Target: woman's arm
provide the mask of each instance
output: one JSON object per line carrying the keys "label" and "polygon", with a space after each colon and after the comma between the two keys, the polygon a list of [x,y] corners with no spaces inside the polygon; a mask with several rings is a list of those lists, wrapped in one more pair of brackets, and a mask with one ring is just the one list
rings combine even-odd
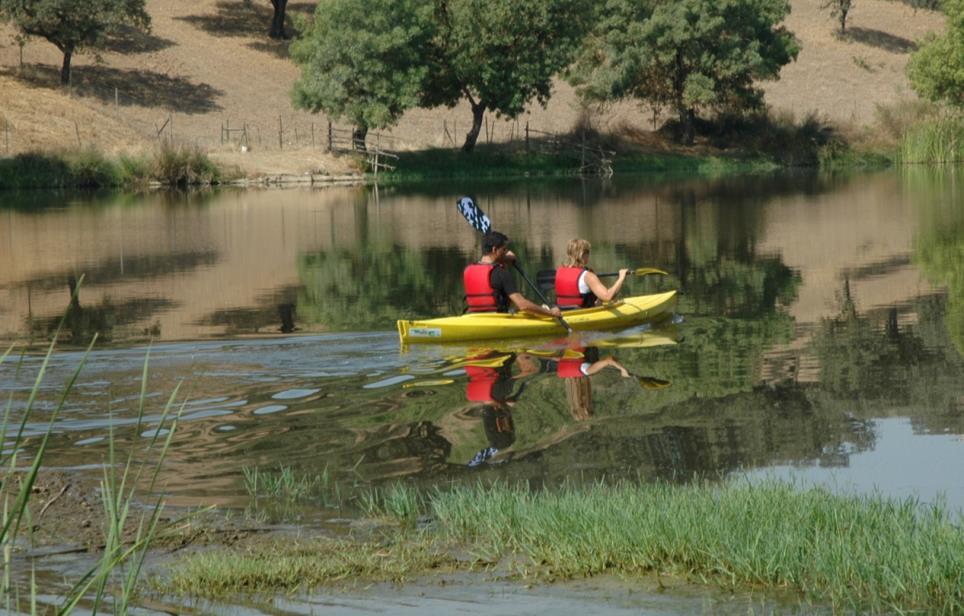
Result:
{"label": "woman's arm", "polygon": [[619,275],[612,287],[608,288],[601,282],[599,278],[594,272],[588,271],[585,274],[585,281],[587,285],[596,297],[603,301],[611,301],[620,291],[624,283],[629,270],[624,268],[619,271]]}

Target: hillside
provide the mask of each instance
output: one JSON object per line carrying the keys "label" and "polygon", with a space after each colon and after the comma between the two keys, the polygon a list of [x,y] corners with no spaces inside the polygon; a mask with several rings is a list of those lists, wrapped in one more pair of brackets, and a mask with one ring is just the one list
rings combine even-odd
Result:
{"label": "hillside", "polygon": [[[287,57],[286,44],[269,40],[265,33],[271,17],[268,0],[147,0],[154,27],[151,34],[120,42],[115,49],[102,53],[100,63],[91,55],[75,56],[72,88],[68,93],[56,85],[61,56],[51,44],[36,38],[24,46],[22,67],[12,28],[0,28],[0,154],[57,149],[93,144],[108,152],[145,150],[162,135],[212,151],[223,160],[242,165],[250,173],[298,172],[312,170],[343,172],[345,163],[318,152],[327,132],[327,118],[291,109],[288,92],[299,71]],[[776,110],[788,110],[798,117],[812,111],[840,123],[863,124],[873,122],[875,106],[914,98],[903,71],[908,57],[920,37],[943,26],[941,14],[915,10],[897,1],[859,0],[848,21],[849,35],[842,40],[834,35],[835,24],[817,0],[793,0],[788,26],[803,43],[798,61],[784,68],[781,81],[765,85],[767,103]],[[392,132],[391,148],[404,149],[460,144],[471,118],[467,104],[452,109],[416,110],[408,113]],[[560,82],[546,110],[537,106],[514,123],[490,118],[489,138],[502,141],[518,134],[527,121],[532,129],[554,132],[569,131],[581,114],[571,88]],[[631,125],[653,128],[652,114],[632,104],[618,104],[592,122],[605,130]],[[240,128],[246,125],[250,152],[241,155],[231,144],[222,144],[222,126]],[[312,11],[313,2],[290,2],[288,14]]]}

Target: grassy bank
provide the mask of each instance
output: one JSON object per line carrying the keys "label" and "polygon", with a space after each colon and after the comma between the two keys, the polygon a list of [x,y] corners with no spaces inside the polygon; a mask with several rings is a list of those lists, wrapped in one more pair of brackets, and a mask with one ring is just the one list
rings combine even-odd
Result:
{"label": "grassy bank", "polygon": [[380,181],[414,181],[443,178],[494,177],[549,177],[578,175],[583,168],[589,176],[608,169],[615,173],[656,173],[702,175],[718,175],[799,167],[828,168],[881,168],[892,164],[896,157],[896,141],[886,144],[853,131],[846,131],[810,115],[799,121],[790,115],[756,114],[744,116],[723,116],[696,122],[696,144],[684,147],[678,143],[679,127],[671,121],[655,132],[624,126],[615,132],[603,133],[588,129],[541,139],[502,144],[479,144],[471,154],[455,149],[435,149],[399,153],[395,170],[378,174]]}
{"label": "grassy bank", "polygon": [[[964,609],[964,533],[960,518],[939,507],[921,507],[914,502],[872,497],[847,497],[776,482],[753,486],[735,482],[717,486],[632,485],[571,487],[549,492],[506,486],[464,488],[424,495],[399,487],[370,497],[369,510],[400,522],[400,529],[380,541],[353,542],[321,540],[295,544],[275,540],[245,551],[221,551],[196,554],[178,563],[170,577],[154,581],[162,590],[197,596],[221,596],[234,593],[290,591],[341,580],[404,580],[439,569],[507,567],[518,576],[551,579],[582,577],[606,573],[624,575],[668,574],[731,588],[763,588],[791,590],[810,600],[844,609],[898,611],[915,610],[953,612]],[[415,519],[428,514],[434,522],[427,530],[415,530]]]}
{"label": "grassy bank", "polygon": [[57,153],[28,153],[0,159],[0,189],[65,188],[98,188],[131,187],[154,182],[172,186],[207,185],[220,183],[225,175],[204,153],[196,149],[170,146],[163,146],[150,155],[110,157],[95,149],[87,149]]}
{"label": "grassy bank", "polygon": [[[528,151],[517,145],[481,145],[468,154],[456,149],[434,149],[400,153],[396,171],[379,174],[379,181],[417,181],[444,178],[534,177],[560,177],[577,175],[583,164],[599,166],[600,162],[591,156],[584,160],[576,151]],[[741,157],[718,155],[701,155],[677,153],[651,153],[624,151],[608,157],[607,165],[616,173],[654,172],[659,173],[715,174],[779,168],[777,164],[764,157]]]}

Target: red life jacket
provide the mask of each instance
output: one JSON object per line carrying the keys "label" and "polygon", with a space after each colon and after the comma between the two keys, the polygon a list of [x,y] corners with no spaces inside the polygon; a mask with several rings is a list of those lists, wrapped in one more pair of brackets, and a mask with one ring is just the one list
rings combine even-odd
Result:
{"label": "red life jacket", "polygon": [[561,267],[556,270],[555,283],[555,287],[557,304],[561,307],[590,307],[596,304],[596,296],[591,292],[584,294],[580,294],[578,282],[580,276],[590,269],[581,267]]}
{"label": "red life jacket", "polygon": [[586,376],[581,369],[582,365],[587,362],[586,358],[581,356],[574,358],[560,359],[557,364],[557,375],[561,378],[577,378]]}
{"label": "red life jacket", "polygon": [[505,298],[501,298],[492,286],[490,278],[494,269],[498,265],[489,263],[474,263],[466,267],[463,273],[463,281],[466,294],[465,298],[468,312],[502,312],[507,311],[507,304]]}
{"label": "red life jacket", "polygon": [[493,400],[492,394],[494,385],[498,378],[498,371],[493,368],[477,366],[465,366],[465,372],[470,377],[466,389],[467,400],[474,402],[489,402]]}

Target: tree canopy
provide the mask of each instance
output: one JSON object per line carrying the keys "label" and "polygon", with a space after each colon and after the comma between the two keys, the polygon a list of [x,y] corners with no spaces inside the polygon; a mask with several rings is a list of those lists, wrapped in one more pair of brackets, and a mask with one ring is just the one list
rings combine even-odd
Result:
{"label": "tree canopy", "polygon": [[363,129],[394,125],[407,108],[417,107],[454,106],[465,97],[471,106],[474,121],[463,146],[466,151],[474,148],[486,109],[507,117],[517,117],[533,99],[545,105],[550,95],[553,76],[569,64],[589,22],[590,4],[576,0],[492,0],[482,5],[473,0],[375,0],[363,4],[349,0],[322,0],[317,6],[312,23],[298,27],[302,33],[292,45],[290,52],[303,71],[293,93],[296,106],[348,119]]}
{"label": "tree canopy", "polygon": [[945,0],[943,7],[947,17],[946,32],[941,36],[932,35],[924,41],[908,62],[907,71],[912,87],[921,97],[934,102],[944,103],[959,109],[964,109],[964,0]]}
{"label": "tree canopy", "polygon": [[372,0],[362,3],[355,0],[323,0],[318,3],[313,20],[299,25],[300,36],[290,46],[291,57],[301,67],[301,76],[295,83],[292,96],[295,106],[315,112],[323,112],[335,118],[345,118],[361,129],[363,139],[368,128],[383,128],[395,124],[406,109],[419,105],[429,68],[423,56],[434,31],[431,3],[424,0]]}
{"label": "tree canopy", "polygon": [[64,54],[60,80],[62,85],[69,85],[71,60],[74,53],[104,46],[108,36],[125,25],[149,30],[150,18],[145,8],[145,0],[100,0],[96,2],[78,2],[74,0],[0,0],[0,18],[10,21],[23,34],[45,38]]}
{"label": "tree canopy", "polygon": [[763,93],[754,85],[759,81],[778,78],[780,69],[797,57],[799,45],[794,35],[781,24],[791,10],[788,0],[608,0],[600,7],[593,31],[586,38],[569,78],[589,100],[611,100],[634,98],[659,108],[669,106],[677,112],[682,129],[682,141],[692,143],[695,116],[701,109],[738,110],[760,107]]}
{"label": "tree canopy", "polygon": [[486,109],[510,118],[518,117],[533,99],[545,106],[551,93],[552,78],[570,63],[590,23],[592,3],[576,0],[491,0],[481,5],[473,0],[437,1],[438,33],[433,42],[431,57],[437,58],[440,69],[427,85],[424,101],[428,107],[437,104],[453,106],[464,97],[469,102],[473,115],[473,123],[462,148],[469,152],[475,145]]}

